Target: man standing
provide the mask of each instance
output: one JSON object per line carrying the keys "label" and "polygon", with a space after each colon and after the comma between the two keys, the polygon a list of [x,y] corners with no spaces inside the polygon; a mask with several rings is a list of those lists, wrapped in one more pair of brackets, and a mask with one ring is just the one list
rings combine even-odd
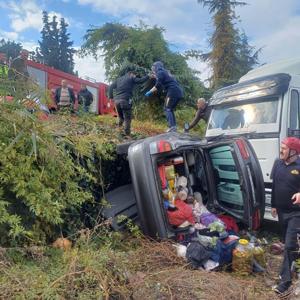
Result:
{"label": "man standing", "polygon": [[58,107],[58,109],[65,108],[72,110],[74,109],[75,100],[75,96],[72,88],[69,88],[66,80],[63,79],[61,82],[61,87],[57,88],[55,92],[55,101]]}
{"label": "man standing", "polygon": [[190,124],[189,123],[187,128],[185,128],[185,131],[188,131],[196,126],[201,119],[203,119],[206,123],[208,120],[211,112],[211,108],[208,105],[204,98],[199,98],[197,101],[197,111],[194,118]]}
{"label": "man standing", "polygon": [[22,80],[29,78],[29,74],[27,68],[26,62],[28,59],[29,52],[28,51],[23,49],[23,50],[20,51],[20,55],[12,60],[10,64],[10,69],[9,75],[11,79],[19,80],[20,79],[24,79]]}
{"label": "man standing", "polygon": [[299,156],[300,152],[300,139],[293,137],[288,137],[282,141],[280,149],[280,159],[274,163],[272,174],[273,178],[272,193],[272,199],[271,203],[272,207],[272,216],[275,217],[278,215],[279,221],[284,231],[285,236],[284,257],[281,268],[280,275],[280,282],[274,289],[276,293],[283,294],[288,290],[292,282],[292,274],[291,269],[292,263],[298,256],[299,249],[298,240],[300,233],[300,160]]}
{"label": "man standing", "polygon": [[168,124],[168,128],[167,132],[177,131],[176,120],[175,116],[174,111],[178,103],[183,97],[183,90],[177,81],[170,73],[166,68],[165,70],[163,63],[159,61],[153,63],[152,67],[152,71],[154,72],[156,80],[155,84],[150,90],[146,92],[145,96],[148,97],[155,93],[160,89],[165,90],[166,94],[164,109],[166,116]]}
{"label": "man standing", "polygon": [[83,111],[85,112],[89,112],[89,108],[91,104],[93,101],[93,94],[87,89],[86,84],[82,83],[81,86],[81,88],[79,92],[77,97],[78,99],[78,103],[83,106]]}
{"label": "man standing", "polygon": [[[128,71],[126,74],[119,78],[114,82],[112,84],[109,88],[109,98],[114,100],[119,120],[119,128],[124,124],[124,130],[126,136],[130,136],[131,130],[132,109],[131,100],[133,90],[136,84],[140,84],[144,82],[149,79],[149,76],[147,75],[141,78],[137,78],[133,71]],[[113,97],[113,92],[115,89],[115,94]]]}

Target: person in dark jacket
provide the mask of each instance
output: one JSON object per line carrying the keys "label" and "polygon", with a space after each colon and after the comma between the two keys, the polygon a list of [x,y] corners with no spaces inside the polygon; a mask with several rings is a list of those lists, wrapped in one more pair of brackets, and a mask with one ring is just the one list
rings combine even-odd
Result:
{"label": "person in dark jacket", "polygon": [[89,112],[89,110],[90,106],[93,101],[93,94],[87,89],[86,84],[82,83],[81,86],[81,88],[77,96],[79,105],[82,105],[84,113],[85,112]]}
{"label": "person in dark jacket", "polygon": [[119,120],[119,127],[122,127],[124,122],[124,130],[126,136],[130,136],[131,130],[132,109],[132,105],[131,100],[134,87],[138,84],[140,84],[148,80],[149,76],[147,75],[141,78],[137,78],[133,71],[130,70],[124,75],[120,77],[110,85],[109,90],[109,98],[113,100],[115,104]]}
{"label": "person in dark jacket", "polygon": [[74,109],[75,99],[75,95],[73,89],[68,87],[68,85],[67,81],[63,79],[61,82],[61,87],[59,87],[56,89],[54,98],[57,105],[58,109],[65,108],[71,109],[72,110]]}
{"label": "person in dark jacket", "polygon": [[197,101],[197,110],[194,118],[190,124],[185,128],[186,133],[187,132],[191,129],[195,127],[199,122],[202,118],[207,123],[211,112],[211,108],[208,105],[204,98],[199,98]]}
{"label": "person in dark jacket", "polygon": [[179,84],[174,77],[170,74],[168,70],[165,69],[162,62],[158,61],[153,64],[152,69],[155,75],[156,81],[155,85],[147,92],[146,92],[145,96],[150,96],[154,93],[159,89],[163,89],[166,91],[167,95],[166,95],[164,108],[168,124],[169,129],[166,131],[177,131],[176,123],[176,119],[174,114],[174,110],[179,102],[183,97],[183,91]]}
{"label": "person in dark jacket", "polygon": [[284,253],[284,259],[281,266],[280,277],[280,282],[274,289],[275,292],[282,294],[288,290],[292,282],[292,274],[291,270],[292,262],[298,257],[299,249],[300,227],[300,160],[299,156],[300,152],[300,139],[293,137],[288,137],[282,141],[280,149],[280,160],[275,161],[272,172],[273,183],[272,186],[272,198],[271,202],[272,210],[271,210],[273,218],[278,215],[279,222],[283,229],[285,238]]}

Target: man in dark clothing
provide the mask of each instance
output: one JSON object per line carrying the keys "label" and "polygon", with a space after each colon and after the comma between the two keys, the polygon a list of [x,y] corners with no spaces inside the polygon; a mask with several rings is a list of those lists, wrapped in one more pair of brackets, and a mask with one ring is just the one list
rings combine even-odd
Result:
{"label": "man in dark clothing", "polygon": [[10,64],[9,76],[11,79],[18,80],[26,80],[29,78],[29,74],[27,68],[26,62],[28,58],[28,51],[24,50],[20,50],[20,55],[12,60]]}
{"label": "man in dark clothing", "polygon": [[271,203],[272,209],[272,216],[275,217],[278,215],[280,224],[283,228],[285,235],[284,258],[281,268],[280,275],[280,283],[274,288],[275,292],[282,294],[288,290],[292,282],[292,275],[291,270],[292,262],[298,257],[299,249],[298,240],[300,236],[300,164],[300,160],[299,156],[300,152],[300,139],[293,137],[289,137],[282,141],[280,149],[280,159],[275,162],[272,171],[273,182],[272,189],[272,199]]}
{"label": "man in dark clothing", "polygon": [[190,124],[187,125],[189,126],[185,128],[186,133],[187,132],[191,129],[195,127],[202,118],[207,123],[211,112],[211,107],[209,107],[207,102],[206,102],[204,98],[199,98],[197,101],[197,111],[194,118]]}
{"label": "man in dark clothing", "polygon": [[87,89],[86,85],[82,83],[81,86],[81,88],[79,92],[77,97],[78,99],[78,103],[83,106],[83,111],[85,112],[89,112],[89,108],[91,104],[93,101],[93,94]]}
{"label": "man in dark clothing", "polygon": [[158,90],[163,88],[167,94],[165,100],[164,110],[166,115],[167,120],[169,129],[166,131],[177,131],[176,122],[174,111],[178,103],[183,97],[183,91],[176,79],[171,75],[169,71],[165,69],[162,62],[158,61],[153,64],[152,69],[155,75],[156,81],[155,85],[147,92],[146,92],[145,96],[150,96]]}
{"label": "man in dark clothing", "polygon": [[[131,132],[132,107],[131,101],[133,90],[136,84],[140,84],[148,80],[149,76],[147,75],[141,78],[137,78],[135,74],[131,70],[111,84],[109,88],[109,98],[115,102],[116,109],[118,114],[119,122],[119,127],[121,127],[124,122],[124,127],[125,135],[129,136]],[[115,89],[115,95],[112,94]]]}
{"label": "man in dark clothing", "polygon": [[68,87],[68,84],[66,80],[62,80],[61,83],[61,87],[57,88],[55,92],[55,101],[57,105],[58,109],[65,108],[69,109],[72,111],[74,109],[75,99],[75,95],[72,88]]}

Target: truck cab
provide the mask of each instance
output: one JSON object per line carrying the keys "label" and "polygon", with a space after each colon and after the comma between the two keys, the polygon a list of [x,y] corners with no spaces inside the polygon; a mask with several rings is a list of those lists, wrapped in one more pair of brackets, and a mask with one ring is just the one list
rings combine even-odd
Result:
{"label": "truck cab", "polygon": [[251,71],[241,78],[237,84],[223,88],[215,92],[212,97],[210,103],[212,110],[210,118],[207,125],[206,136],[207,139],[213,139],[220,135],[227,137],[235,137],[244,136],[248,138],[255,151],[262,169],[265,187],[267,219],[272,219],[270,214],[271,186],[271,172],[274,162],[279,156],[280,143],[282,139],[288,136],[299,136],[300,130],[300,59],[289,60],[263,66]]}

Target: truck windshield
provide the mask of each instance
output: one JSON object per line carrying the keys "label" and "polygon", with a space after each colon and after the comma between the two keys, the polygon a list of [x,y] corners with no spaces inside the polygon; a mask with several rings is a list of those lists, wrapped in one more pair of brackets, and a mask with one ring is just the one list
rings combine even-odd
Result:
{"label": "truck windshield", "polygon": [[254,132],[258,133],[275,132],[279,132],[280,108],[281,103],[278,96],[266,99],[259,99],[252,103],[229,105],[225,106],[219,105],[213,108],[207,128],[206,136],[213,136],[222,133],[234,134]]}

